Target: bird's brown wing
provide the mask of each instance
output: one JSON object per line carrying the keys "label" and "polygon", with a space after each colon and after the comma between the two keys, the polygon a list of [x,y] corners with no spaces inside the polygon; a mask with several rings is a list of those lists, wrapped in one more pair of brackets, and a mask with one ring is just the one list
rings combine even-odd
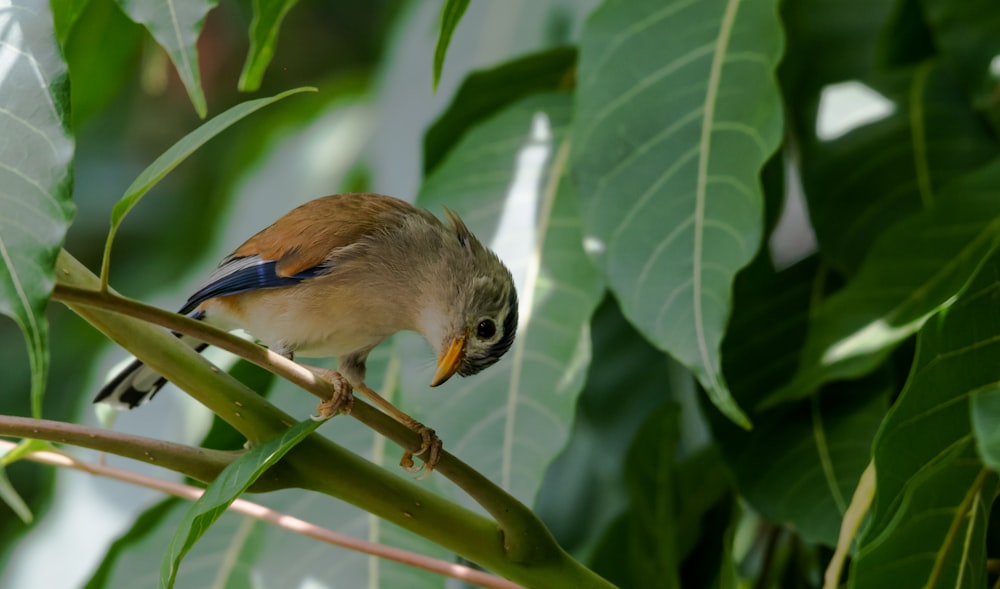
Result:
{"label": "bird's brown wing", "polygon": [[193,311],[202,303],[210,299],[262,289],[290,286],[309,278],[331,271],[326,262],[339,250],[358,242],[368,235],[397,225],[409,214],[430,215],[424,211],[395,198],[374,194],[344,194],[320,198],[309,202],[291,211],[267,228],[253,236],[228,256],[188,300],[180,312],[185,313]]}

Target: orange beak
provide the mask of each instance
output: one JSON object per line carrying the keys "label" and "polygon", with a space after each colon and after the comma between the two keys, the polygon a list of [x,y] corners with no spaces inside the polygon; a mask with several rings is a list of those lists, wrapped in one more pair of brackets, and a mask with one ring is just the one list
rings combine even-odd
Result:
{"label": "orange beak", "polygon": [[457,371],[461,364],[463,358],[466,338],[462,335],[457,337],[453,340],[444,354],[442,355],[437,364],[437,370],[429,386],[436,387],[444,383]]}

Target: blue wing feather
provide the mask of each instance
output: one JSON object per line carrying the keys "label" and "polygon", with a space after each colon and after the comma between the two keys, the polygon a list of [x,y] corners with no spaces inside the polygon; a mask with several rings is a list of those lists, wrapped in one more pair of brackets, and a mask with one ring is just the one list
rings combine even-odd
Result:
{"label": "blue wing feather", "polygon": [[191,295],[179,313],[186,314],[192,311],[202,303],[216,297],[238,294],[254,290],[291,286],[326,272],[325,266],[317,266],[307,269],[292,276],[281,276],[276,273],[277,261],[265,261],[256,256],[229,258],[224,262],[201,288]]}

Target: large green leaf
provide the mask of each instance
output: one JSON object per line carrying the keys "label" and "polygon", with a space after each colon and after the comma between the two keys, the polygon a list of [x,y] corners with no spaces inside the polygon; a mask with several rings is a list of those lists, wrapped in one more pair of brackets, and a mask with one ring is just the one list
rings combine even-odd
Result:
{"label": "large green leaf", "polygon": [[[418,336],[400,339],[404,366],[402,383],[408,412],[437,430],[447,448],[527,504],[533,501],[547,467],[567,441],[576,398],[582,388],[590,358],[589,319],[603,292],[603,284],[582,250],[576,196],[565,176],[571,101],[567,94],[555,93],[526,97],[469,131],[425,182],[416,202],[434,211],[446,206],[458,212],[477,236],[499,253],[513,272],[520,301],[520,323],[514,345],[500,363],[469,379],[454,379],[436,390],[427,388],[433,365],[426,362],[427,346]],[[454,497],[454,487],[445,491]]]}
{"label": "large green leaf", "polygon": [[290,450],[314,431],[322,422],[307,419],[290,428],[281,435],[251,448],[227,466],[185,513],[164,555],[160,571],[159,587],[173,587],[183,558],[196,542],[228,508],[237,497],[243,493],[268,469],[274,465]]}
{"label": "large green leaf", "polygon": [[[835,387],[793,405],[751,414],[755,428],[748,433],[716,415],[709,415],[718,442],[744,499],[769,521],[787,524],[808,542],[836,545],[840,523],[859,476],[870,460],[870,445],[886,409],[891,382],[881,374],[871,379],[842,387]],[[777,273],[770,267],[765,254],[740,273],[735,284],[733,317],[723,345],[723,367],[737,401],[751,407],[795,373],[799,349],[805,337],[813,291],[823,274],[815,256]]]}
{"label": "large green leaf", "polygon": [[239,79],[238,86],[241,91],[252,92],[259,89],[265,71],[273,57],[279,31],[285,15],[294,7],[298,0],[252,0],[253,16],[249,29],[250,43],[249,52]]}
{"label": "large green leaf", "polygon": [[843,289],[822,302],[811,319],[808,338],[803,346],[799,369],[793,380],[764,401],[768,404],[805,396],[829,380],[856,377],[870,371],[883,361],[898,343],[918,331],[925,320],[948,303],[967,283],[981,262],[1000,242],[1000,160],[974,173],[955,181],[945,188],[934,206],[895,225],[881,235],[855,278]]}
{"label": "large green leaf", "polygon": [[1000,347],[1000,322],[994,301],[1000,285],[1000,255],[994,253],[948,311],[928,321],[919,333],[916,358],[907,384],[876,437],[874,452],[877,490],[868,527],[860,543],[852,572],[854,588],[894,586],[955,587],[983,587],[986,568],[985,529],[990,507],[997,492],[997,479],[976,456],[971,414],[976,411],[975,396],[994,392],[1000,379],[1000,365],[995,361]]}
{"label": "large green leaf", "polygon": [[135,22],[143,25],[169,56],[186,88],[198,115],[203,118],[207,115],[207,105],[201,83],[198,59],[197,42],[207,13],[216,6],[218,0],[117,0],[123,11]]}
{"label": "large green leaf", "polygon": [[582,38],[574,130],[573,171],[579,187],[589,252],[610,282],[628,317],[646,336],[692,369],[716,405],[732,419],[746,427],[750,423],[732,398],[721,373],[719,346],[729,314],[733,277],[756,253],[762,232],[762,202],[759,173],[781,139],[781,105],[773,73],[783,46],[776,5],[772,0],[632,1],[608,1],[589,18]]}
{"label": "large green leaf", "polygon": [[74,146],[68,131],[68,86],[65,67],[53,31],[49,3],[44,0],[17,1],[0,10],[0,138],[0,238],[0,313],[11,317],[18,325],[26,339],[32,374],[32,413],[39,417],[49,362],[47,321],[44,313],[53,285],[53,267],[74,210],[71,200],[71,165]]}

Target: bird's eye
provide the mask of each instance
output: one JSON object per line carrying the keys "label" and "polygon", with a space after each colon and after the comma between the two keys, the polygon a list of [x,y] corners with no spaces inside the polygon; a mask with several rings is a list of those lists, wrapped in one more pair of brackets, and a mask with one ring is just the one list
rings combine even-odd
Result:
{"label": "bird's eye", "polygon": [[491,319],[487,319],[479,322],[477,329],[477,334],[479,338],[486,340],[492,338],[496,333],[496,325]]}

